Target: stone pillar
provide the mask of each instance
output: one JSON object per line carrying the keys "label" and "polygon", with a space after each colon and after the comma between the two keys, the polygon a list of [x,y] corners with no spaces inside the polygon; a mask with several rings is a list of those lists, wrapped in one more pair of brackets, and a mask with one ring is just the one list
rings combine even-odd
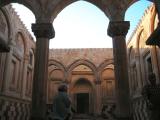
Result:
{"label": "stone pillar", "polygon": [[96,115],[100,115],[101,113],[101,81],[95,81],[96,89],[95,93],[96,91],[96,96],[95,105],[96,103],[95,107],[95,111]]}
{"label": "stone pillar", "polygon": [[130,105],[129,92],[129,88],[128,71],[127,54],[125,38],[129,28],[129,22],[127,21],[112,21],[109,23],[108,34],[108,35],[112,37],[113,43],[113,48],[114,60],[115,70],[115,74],[116,82],[115,80],[116,92],[116,97],[117,102],[116,107],[116,114],[119,119],[128,120],[129,120],[130,112]]}
{"label": "stone pillar", "polygon": [[47,92],[47,88],[48,70],[48,64],[49,46],[49,39],[53,38],[55,33],[53,27],[51,23],[35,23],[37,24],[32,24],[32,30],[34,33],[36,37],[36,49],[35,62],[34,73],[33,82],[32,97],[32,101],[31,116],[31,120],[45,120],[46,114],[46,110]]}

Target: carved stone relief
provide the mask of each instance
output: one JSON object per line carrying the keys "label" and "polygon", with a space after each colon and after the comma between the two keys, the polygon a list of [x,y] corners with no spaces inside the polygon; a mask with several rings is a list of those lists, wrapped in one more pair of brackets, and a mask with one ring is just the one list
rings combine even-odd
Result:
{"label": "carved stone relief", "polygon": [[16,93],[19,92],[20,88],[19,84],[20,85],[19,81],[20,83],[19,79],[20,81],[19,74],[20,70],[19,72],[20,65],[20,61],[15,57],[13,57],[10,68],[11,72],[10,77],[9,87],[9,91],[16,92]]}

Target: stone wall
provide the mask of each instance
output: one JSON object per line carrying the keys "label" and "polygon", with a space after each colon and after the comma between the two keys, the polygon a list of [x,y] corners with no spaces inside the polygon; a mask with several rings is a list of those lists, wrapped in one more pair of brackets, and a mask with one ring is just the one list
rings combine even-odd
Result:
{"label": "stone wall", "polygon": [[0,119],[3,120],[28,120],[30,115],[30,105],[31,99],[32,83],[34,64],[34,55],[35,43],[32,37],[14,10],[11,5],[10,5],[3,7],[0,11],[0,20],[1,18],[0,25],[1,28],[0,33],[0,39],[6,43],[10,48],[10,51],[5,53],[6,52],[0,53]]}
{"label": "stone wall", "polygon": [[112,48],[87,48],[85,49],[51,49],[49,55],[49,59],[53,59],[58,61],[63,64],[63,65],[67,67],[76,61],[81,59],[83,60],[87,60],[94,64],[94,65],[98,67],[99,65],[107,60],[113,59],[113,52]]}
{"label": "stone wall", "polygon": [[85,49],[54,49],[50,50],[49,64],[49,68],[48,93],[48,103],[52,103],[52,101],[54,96],[57,92],[56,90],[59,85],[64,82],[68,84],[69,88],[69,94],[72,100],[73,105],[76,109],[78,108],[76,99],[76,95],[80,93],[88,93],[90,97],[89,98],[89,113],[92,114],[100,114],[103,106],[105,105],[105,106],[111,103],[114,104],[115,102],[115,90],[114,73],[113,56],[113,52],[111,48],[99,48],[101,49],[93,48],[89,48]]}
{"label": "stone wall", "polygon": [[152,72],[154,72],[156,75],[157,83],[159,83],[160,81],[160,69],[159,71],[160,67],[160,50],[158,47],[154,46],[150,46],[146,45],[146,41],[147,39],[156,28],[157,26],[158,20],[157,15],[155,11],[155,8],[152,4],[145,12],[139,23],[136,28],[129,40],[127,44],[128,51],[129,75],[130,92],[132,103],[134,120],[148,120],[148,111],[146,107],[146,104],[141,94],[142,89],[145,85],[149,83],[148,78],[148,74]]}

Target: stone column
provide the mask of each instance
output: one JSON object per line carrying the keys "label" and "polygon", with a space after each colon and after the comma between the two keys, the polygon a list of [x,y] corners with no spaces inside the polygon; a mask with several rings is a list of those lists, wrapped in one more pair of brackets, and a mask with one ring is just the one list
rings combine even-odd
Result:
{"label": "stone column", "polygon": [[95,105],[96,103],[95,107],[95,111],[96,115],[100,115],[101,113],[101,81],[95,81],[96,89],[95,93],[96,91],[96,96]]}
{"label": "stone column", "polygon": [[127,52],[126,47],[126,43],[125,38],[129,28],[129,22],[127,21],[112,21],[109,23],[108,34],[108,35],[112,37],[113,43],[113,50],[114,58],[115,74],[116,82],[115,80],[116,92],[116,97],[117,102],[116,107],[116,114],[119,119],[128,120],[129,120],[130,112],[130,107],[129,90],[129,86],[128,73]]}
{"label": "stone column", "polygon": [[32,30],[34,33],[36,37],[36,49],[35,62],[34,73],[33,82],[32,97],[32,101],[31,116],[31,120],[45,120],[46,114],[46,110],[47,92],[47,88],[48,70],[48,64],[49,46],[49,39],[53,38],[55,33],[53,27],[51,23],[35,23],[37,24],[32,24]]}

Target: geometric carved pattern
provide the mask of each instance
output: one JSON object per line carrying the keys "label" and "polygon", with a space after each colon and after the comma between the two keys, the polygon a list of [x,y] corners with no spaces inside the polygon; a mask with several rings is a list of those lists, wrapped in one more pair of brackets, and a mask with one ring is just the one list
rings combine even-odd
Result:
{"label": "geometric carved pattern", "polygon": [[101,112],[102,118],[103,118],[111,120],[114,120],[115,118],[114,111],[115,113],[115,106],[116,108],[115,104],[111,103],[107,103],[109,104],[104,104],[102,110],[102,114]]}
{"label": "geometric carved pattern", "polygon": [[13,101],[9,101],[2,99],[0,99],[0,120],[29,120],[30,112],[30,104],[26,103],[22,103],[15,101],[17,102]]}
{"label": "geometric carved pattern", "polygon": [[134,100],[133,107],[133,114],[134,120],[149,120],[148,112],[150,111],[147,111],[146,103],[144,99],[142,98],[138,98],[140,99]]}

